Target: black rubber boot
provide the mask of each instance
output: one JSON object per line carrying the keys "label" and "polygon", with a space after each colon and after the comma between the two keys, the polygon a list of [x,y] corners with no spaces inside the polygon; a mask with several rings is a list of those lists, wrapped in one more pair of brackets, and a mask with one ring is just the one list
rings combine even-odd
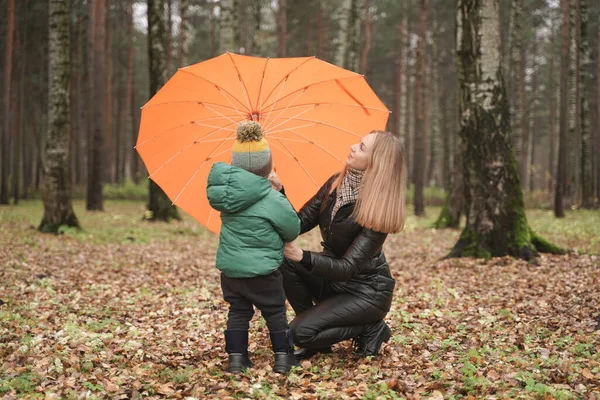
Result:
{"label": "black rubber boot", "polygon": [[252,362],[249,360],[248,347],[248,330],[225,330],[226,351],[229,356],[227,371],[231,373],[240,373],[245,368],[249,368],[253,366]]}
{"label": "black rubber boot", "polygon": [[378,355],[381,345],[386,342],[391,338],[391,331],[387,324],[382,320],[375,323],[369,324],[366,328],[364,333],[362,336],[362,343],[358,344],[365,346],[361,350],[364,356],[374,356]]}
{"label": "black rubber boot", "polygon": [[297,360],[302,360],[310,358],[317,354],[323,353],[324,354],[332,353],[332,350],[330,346],[328,346],[323,348],[315,349],[300,348],[294,352],[294,354]]}
{"label": "black rubber boot", "polygon": [[297,359],[295,358],[293,350],[293,343],[291,337],[291,333],[289,329],[270,332],[270,336],[274,353],[275,353],[275,358],[273,370],[277,373],[288,373],[292,366],[298,366],[300,365]]}

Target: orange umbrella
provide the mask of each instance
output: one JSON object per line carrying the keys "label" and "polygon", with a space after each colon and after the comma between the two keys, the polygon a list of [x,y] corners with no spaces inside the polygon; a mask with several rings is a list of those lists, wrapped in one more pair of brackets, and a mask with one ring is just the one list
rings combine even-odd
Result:
{"label": "orange umbrella", "polygon": [[212,59],[180,69],[150,100],[142,109],[141,122],[136,147],[152,179],[164,190],[174,204],[181,208],[213,232],[219,232],[220,220],[218,213],[211,208],[206,197],[206,184],[209,171],[214,161],[230,162],[237,124],[242,121],[254,119],[261,124],[271,149],[275,168],[286,189],[287,196],[296,208],[300,208],[333,173],[343,168],[350,146],[372,130],[384,129],[390,112],[371,89],[362,75],[346,70],[313,57],[291,58],[261,58],[227,53]]}

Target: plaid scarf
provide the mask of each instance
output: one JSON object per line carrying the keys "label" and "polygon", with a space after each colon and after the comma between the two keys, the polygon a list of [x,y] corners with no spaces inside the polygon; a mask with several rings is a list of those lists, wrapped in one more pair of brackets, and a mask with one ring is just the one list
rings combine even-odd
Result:
{"label": "plaid scarf", "polygon": [[364,171],[348,168],[348,169],[340,185],[337,189],[336,201],[333,208],[331,218],[333,219],[338,210],[344,205],[356,202],[361,180],[364,174]]}

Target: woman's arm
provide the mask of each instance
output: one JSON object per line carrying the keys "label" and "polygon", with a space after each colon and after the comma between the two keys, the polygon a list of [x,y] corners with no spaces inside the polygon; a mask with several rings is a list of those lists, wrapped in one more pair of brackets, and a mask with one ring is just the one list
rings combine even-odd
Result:
{"label": "woman's arm", "polygon": [[301,223],[301,229],[300,234],[306,233],[318,225],[322,201],[326,201],[327,194],[333,181],[336,179],[339,174],[334,174],[319,190],[312,198],[305,203],[298,213]]}
{"label": "woman's arm", "polygon": [[356,238],[347,250],[342,258],[333,258],[323,254],[300,250],[298,246],[294,244],[287,244],[284,252],[287,257],[295,261],[300,261],[305,268],[309,269],[312,273],[333,281],[346,281],[351,279],[357,275],[364,266],[369,265],[372,259],[380,252],[387,237],[387,233],[376,232],[365,228]]}

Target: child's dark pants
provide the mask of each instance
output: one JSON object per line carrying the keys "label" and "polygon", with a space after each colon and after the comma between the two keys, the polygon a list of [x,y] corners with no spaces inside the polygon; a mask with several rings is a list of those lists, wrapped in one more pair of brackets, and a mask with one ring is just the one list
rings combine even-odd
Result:
{"label": "child's dark pants", "polygon": [[278,269],[266,276],[259,276],[251,278],[230,278],[221,273],[221,285],[224,298],[230,305],[228,316],[227,325],[227,330],[248,330],[250,321],[254,314],[254,310],[253,305],[257,307],[262,313],[268,327],[271,332],[288,329],[285,301],[286,299],[283,287],[282,276]]}

